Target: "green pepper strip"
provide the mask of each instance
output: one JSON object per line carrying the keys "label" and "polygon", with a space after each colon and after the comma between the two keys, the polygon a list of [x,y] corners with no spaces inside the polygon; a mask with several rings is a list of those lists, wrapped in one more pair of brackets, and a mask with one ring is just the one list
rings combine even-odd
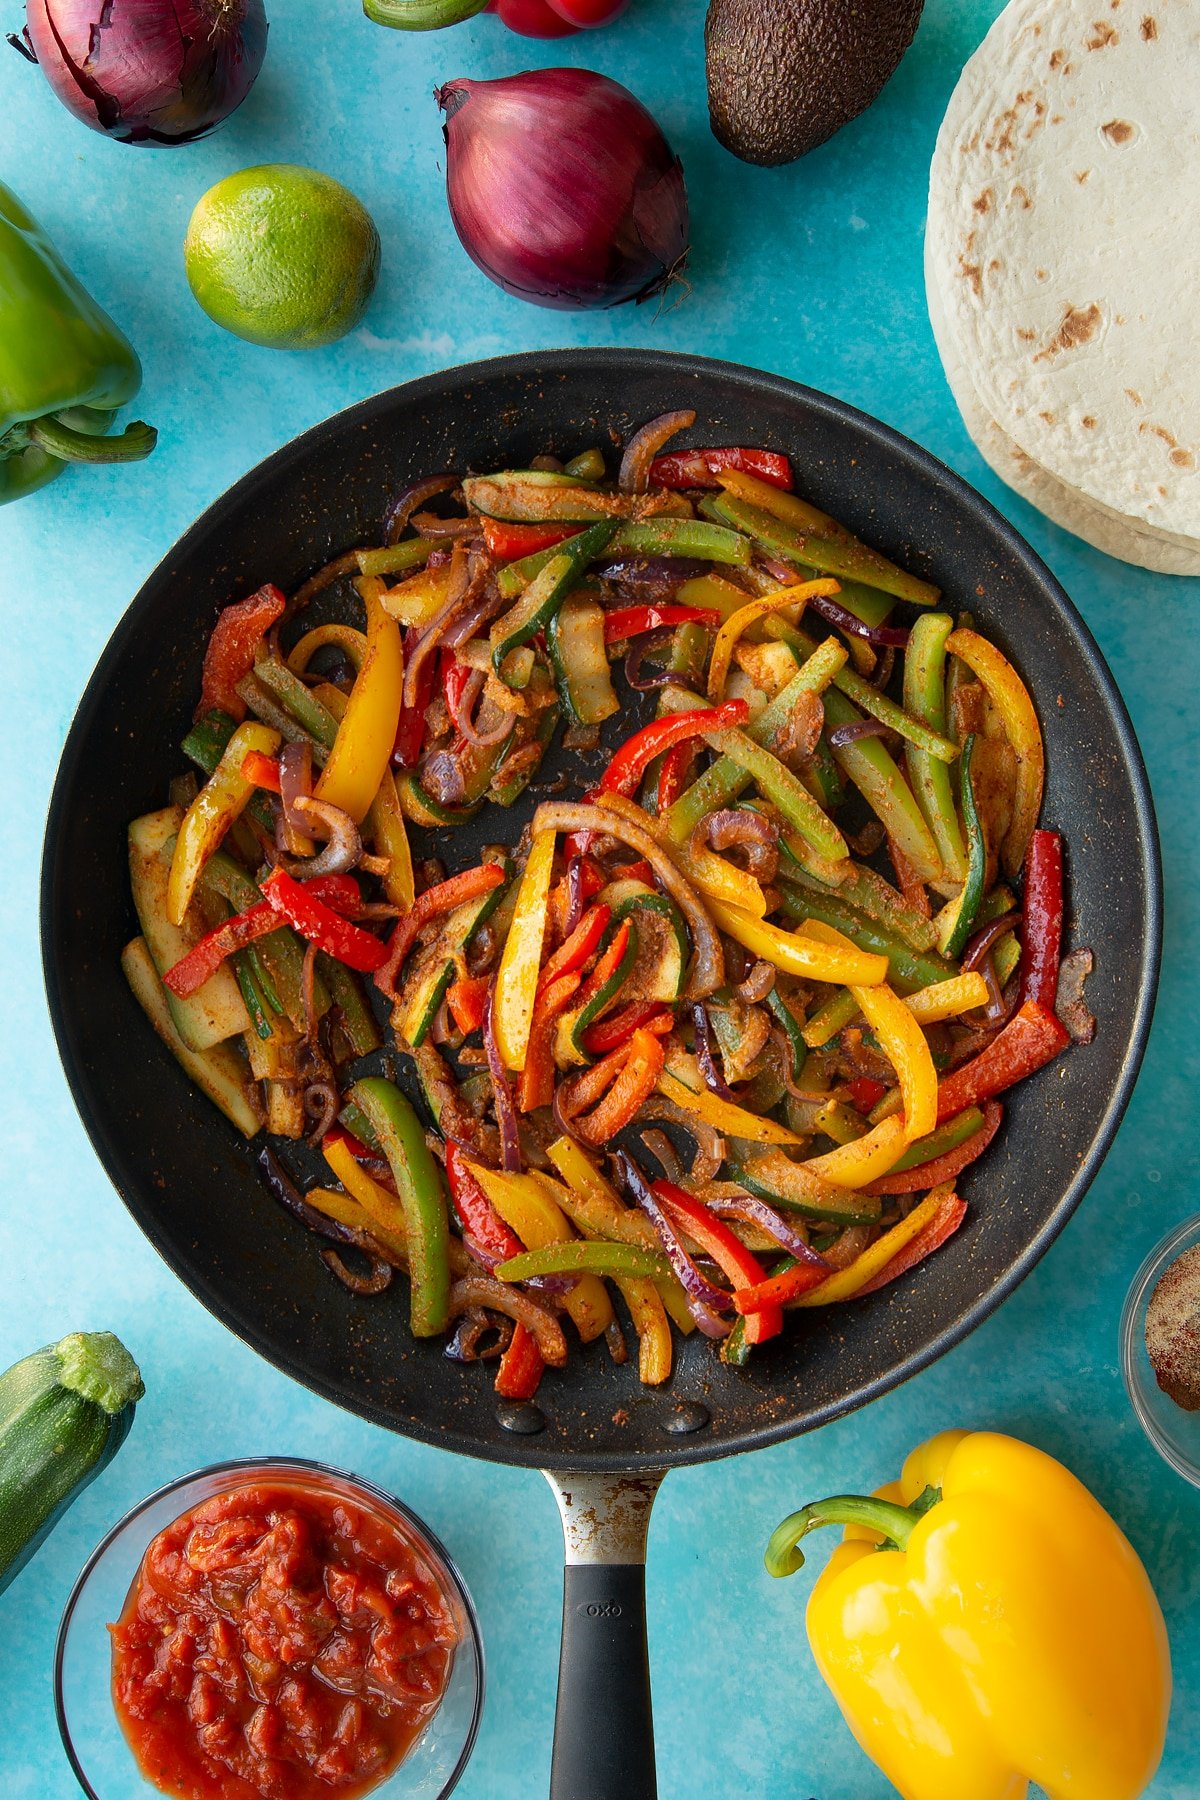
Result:
{"label": "green pepper strip", "polygon": [[[958,760],[959,747],[954,740],[931,728],[925,720],[906,711],[852,669],[843,668],[833,677],[833,685],[860,708],[907,740],[920,747],[933,759],[944,765]],[[817,647],[816,641],[803,631],[777,616],[764,620],[764,629],[768,635],[788,645],[799,662],[811,656]]]}
{"label": "green pepper strip", "polygon": [[[303,973],[304,950],[290,928],[282,927],[258,940],[255,947],[262,965],[282,1003],[282,1010],[298,1029],[304,1030]],[[200,878],[201,889],[217,895],[238,912],[245,912],[262,903],[263,896],[257,885],[224,850],[219,850],[209,859]],[[313,984],[314,1007],[319,1017],[329,1006],[328,990],[318,971]]]}
{"label": "green pepper strip", "polygon": [[817,1049],[825,1045],[839,1032],[851,1023],[859,1011],[858,1001],[849,988],[842,988],[820,1006],[806,1022],[802,1032],[803,1042],[811,1049]]}
{"label": "green pepper strip", "polygon": [[569,460],[564,466],[564,473],[569,476],[591,482],[602,481],[606,473],[606,466],[603,454],[598,447],[592,447]]}
{"label": "green pepper strip", "polygon": [[327,749],[331,749],[337,734],[338,720],[313,694],[306,684],[277,658],[266,656],[255,662],[254,672],[260,682],[287,710],[298,724]]}
{"label": "green pepper strip", "polygon": [[404,1214],[411,1276],[410,1327],[414,1338],[439,1335],[447,1326],[450,1277],[448,1206],[442,1175],[427,1145],[421,1125],[410,1103],[394,1084],[381,1077],[368,1077],[353,1084],[348,1097],[366,1115],[388,1162]]}
{"label": "green pepper strip", "polygon": [[939,591],[932,585],[908,574],[862,544],[800,533],[758,507],[725,497],[704,499],[699,508],[705,517],[720,521],[745,534],[769,554],[805,568],[854,579],[867,586],[923,606],[937,600]]}
{"label": "green pepper strip", "polygon": [[[954,625],[952,617],[944,613],[924,614],[913,626],[904,659],[903,692],[905,709],[936,732],[944,735],[947,727],[945,692],[945,642]],[[905,755],[911,786],[938,847],[947,876],[956,882],[966,879],[966,853],[946,762],[929,756],[928,749],[915,741],[906,744]]]}
{"label": "green pepper strip", "polygon": [[696,558],[733,566],[749,566],[752,558],[751,544],[742,533],[719,525],[691,519],[663,517],[655,519],[624,523],[618,529],[610,547],[613,555],[659,556]]}
{"label": "green pepper strip", "polygon": [[328,987],[333,1003],[340,1009],[342,1027],[355,1057],[366,1056],[380,1047],[382,1040],[375,1018],[365,997],[362,985],[355,972],[323,952],[317,956],[317,965]]}
{"label": "green pepper strip", "polygon": [[796,923],[811,917],[845,933],[859,948],[888,957],[891,982],[902,993],[909,993],[948,979],[958,972],[952,964],[933,952],[918,952],[898,936],[863,915],[831,893],[789,886],[785,877],[780,887],[783,912]]}
{"label": "green pepper strip", "polygon": [[[937,880],[943,871],[936,846],[904,776],[888,750],[878,739],[866,738],[843,745],[833,753],[840,767],[862,794],[922,880]],[[826,721],[830,727],[857,722],[862,715],[835,689],[825,695]]]}
{"label": "green pepper strip", "polygon": [[424,564],[434,548],[433,541],[417,537],[392,545],[354,552],[360,574],[374,577],[405,572]]}
{"label": "green pepper strip", "polygon": [[499,1279],[509,1282],[520,1282],[544,1275],[593,1273],[600,1276],[657,1279],[669,1278],[672,1272],[665,1256],[627,1243],[613,1243],[600,1240],[571,1240],[520,1254],[499,1265],[494,1273]]}
{"label": "green pepper strip", "polygon": [[553,554],[538,575],[523,591],[515,606],[492,625],[492,668],[500,675],[506,656],[526,643],[547,626],[571,590],[581,578],[588,562],[606,549],[613,537],[616,527],[612,520],[604,520],[555,547]]}
{"label": "green pepper strip", "polygon": [[964,743],[961,767],[961,801],[967,837],[967,875],[953,926],[946,944],[947,957],[956,958],[961,954],[973,927],[983,895],[986,876],[986,844],[976,804],[972,772],[973,753],[976,740],[973,734]]}
{"label": "green pepper strip", "polygon": [[[752,1347],[745,1338],[746,1316],[738,1314],[730,1333],[721,1343],[720,1360],[730,1366],[741,1368],[748,1363]],[[796,1259],[790,1256],[784,1256],[774,1262],[766,1273],[767,1277],[771,1278],[784,1273],[795,1265]]]}
{"label": "green pepper strip", "polygon": [[[752,783],[753,777],[741,764],[723,755],[673,803],[663,818],[668,837],[677,844],[687,843],[697,825],[711,812],[727,807]],[[747,727],[747,736],[760,746],[767,746],[788,720],[802,692],[822,693],[848,658],[845,647],[832,637],[819,647],[778,694]]]}
{"label": "green pepper strip", "polygon": [[258,988],[244,951],[234,955],[233,966],[236,980],[256,1034],[261,1039],[265,1040],[275,1035],[266,1011],[266,1003]]}
{"label": "green pepper strip", "polygon": [[767,1005],[782,1027],[790,1050],[792,1079],[798,1086],[806,1057],[806,1046],[800,1022],[777,989],[773,987],[767,995]]}
{"label": "green pepper strip", "polygon": [[975,1135],[984,1125],[984,1115],[979,1107],[970,1107],[945,1122],[925,1137],[913,1142],[889,1171],[889,1175],[900,1173],[932,1161],[948,1153]]}
{"label": "green pepper strip", "polygon": [[361,1108],[352,1101],[347,1099],[339,1112],[337,1121],[349,1132],[371,1148],[377,1150],[381,1147],[373,1125]]}
{"label": "green pepper strip", "polygon": [[314,764],[322,769],[329,756],[328,749],[294,718],[290,713],[259,680],[256,673],[251,672],[236,684],[235,691],[254,717],[279,732],[286,742],[306,743],[310,745]]}
{"label": "green pepper strip", "polygon": [[817,853],[831,861],[845,860],[850,852],[841,832],[795,775],[768,750],[757,744],[744,732],[734,727],[705,732],[705,741],[720,754],[749,774],[762,794]]}
{"label": "green pepper strip", "polygon": [[283,1014],[284,1008],[268,971],[258,953],[258,943],[251,943],[242,951],[252,972],[256,984],[268,1007],[278,1016]]}
{"label": "green pepper strip", "polygon": [[[916,951],[925,951],[934,948],[936,935],[931,921],[906,905],[898,895],[891,901],[889,886],[872,871],[853,864],[846,879],[836,886],[836,897],[902,938]],[[796,885],[820,894],[830,892],[830,884],[811,873],[791,848],[787,836],[781,834],[780,847],[785,863],[784,876]]]}

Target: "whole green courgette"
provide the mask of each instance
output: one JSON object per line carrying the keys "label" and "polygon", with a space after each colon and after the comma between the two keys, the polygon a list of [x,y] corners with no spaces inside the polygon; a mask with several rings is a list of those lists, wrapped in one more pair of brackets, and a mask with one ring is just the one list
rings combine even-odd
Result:
{"label": "whole green courgette", "polygon": [[4,1590],[41,1544],[80,1491],[109,1463],[128,1434],[137,1401],[145,1391],[138,1367],[119,1339],[110,1332],[75,1333],[26,1357],[0,1375],[0,1591]]}

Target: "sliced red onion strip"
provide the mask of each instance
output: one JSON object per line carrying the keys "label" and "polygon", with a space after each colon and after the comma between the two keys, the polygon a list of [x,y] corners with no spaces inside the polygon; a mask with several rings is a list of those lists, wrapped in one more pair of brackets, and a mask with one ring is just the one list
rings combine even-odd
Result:
{"label": "sliced red onion strip", "polygon": [[310,798],[312,794],[312,768],[311,745],[307,739],[283,744],[279,752],[281,806],[279,848],[287,854],[300,855],[310,842],[306,823],[296,808],[298,800]]}
{"label": "sliced red onion strip", "polygon": [[696,411],[688,409],[666,413],[647,422],[634,434],[625,448],[620,467],[618,483],[621,492],[641,494],[649,491],[651,465],[655,457],[672,436],[692,426],[696,419]]}
{"label": "sliced red onion strip", "polygon": [[343,809],[310,797],[300,796],[293,802],[293,810],[302,819],[310,823],[314,822],[323,827],[328,840],[324,849],[312,858],[306,858],[292,867],[291,873],[309,878],[350,872],[362,861],[364,850],[363,841],[358,826]]}
{"label": "sliced red onion strip", "polygon": [[827,741],[831,750],[836,750],[863,739],[885,737],[895,735],[890,727],[875,719],[861,719],[836,727],[827,734]]}
{"label": "sliced red onion strip", "polygon": [[746,1195],[737,1198],[711,1199],[706,1202],[715,1213],[724,1218],[738,1218],[758,1226],[777,1241],[781,1247],[797,1260],[825,1268],[829,1265],[780,1214],[765,1201],[755,1196]]}
{"label": "sliced red onion strip", "polygon": [[522,1163],[517,1116],[511,1090],[495,1036],[494,1021],[494,980],[489,986],[485,1002],[483,1022],[483,1041],[493,1087],[495,1110],[500,1134],[501,1166],[507,1172],[520,1172]]}
{"label": "sliced red onion strip", "polygon": [[454,721],[463,737],[477,747],[490,747],[502,741],[512,730],[512,719],[503,715],[489,731],[481,731],[472,717],[475,706],[485,687],[486,676],[483,670],[473,669],[462,689],[454,713]]}
{"label": "sliced red onion strip", "polygon": [[653,1224],[673,1269],[685,1291],[689,1307],[699,1329],[708,1337],[725,1337],[731,1327],[715,1314],[732,1306],[732,1295],[708,1282],[685,1249],[667,1215],[651,1191],[636,1163],[624,1150],[617,1150],[613,1157],[621,1185],[647,1215]]}
{"label": "sliced red onion strip", "polygon": [[702,1002],[696,1002],[691,1009],[694,1029],[697,1064],[707,1087],[721,1099],[732,1102],[735,1097],[719,1069],[711,1035],[711,1027],[706,1008]]}
{"label": "sliced red onion strip", "polygon": [[680,677],[679,672],[664,668],[644,677],[641,672],[641,665],[645,656],[652,651],[664,648],[674,636],[674,627],[659,627],[642,635],[626,655],[624,666],[624,674],[627,685],[636,691],[649,691],[671,684],[678,684]]}
{"label": "sliced red onion strip", "polygon": [[595,572],[597,576],[626,588],[646,592],[655,597],[666,597],[687,581],[708,573],[711,565],[702,559],[678,557],[629,555],[615,557],[596,567]]}
{"label": "sliced red onion strip", "polygon": [[960,960],[961,971],[967,972],[977,969],[993,946],[1001,937],[1021,923],[1023,915],[1018,911],[1013,911],[983,926],[968,940]]}
{"label": "sliced red onion strip", "polygon": [[384,518],[383,531],[383,544],[391,546],[401,538],[417,508],[436,496],[457,486],[460,476],[447,472],[416,480],[403,488],[390,504]]}
{"label": "sliced red onion strip", "polygon": [[577,855],[570,858],[567,868],[567,907],[563,930],[564,942],[571,936],[581,921],[584,909],[583,859]]}
{"label": "sliced red onion strip", "polygon": [[809,596],[807,606],[839,629],[875,645],[907,647],[909,632],[906,628],[884,625],[873,626],[864,622],[835,599],[825,596]]}

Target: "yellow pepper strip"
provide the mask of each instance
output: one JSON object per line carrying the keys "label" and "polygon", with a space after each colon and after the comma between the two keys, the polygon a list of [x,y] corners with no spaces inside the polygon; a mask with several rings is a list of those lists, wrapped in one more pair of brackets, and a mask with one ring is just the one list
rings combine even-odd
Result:
{"label": "yellow pepper strip", "polygon": [[333,1173],[367,1216],[367,1228],[392,1248],[399,1247],[407,1258],[407,1230],[402,1204],[396,1196],[376,1182],[361,1168],[344,1141],[336,1140],[322,1143],[323,1156]]}
{"label": "yellow pepper strip", "polygon": [[385,589],[382,582],[378,583],[381,605],[392,619],[411,626],[424,626],[442,609],[448,596],[452,569],[447,565],[435,569],[428,569],[390,589]]}
{"label": "yellow pepper strip", "polygon": [[376,855],[387,858],[390,866],[382,881],[389,901],[406,912],[412,907],[415,897],[414,874],[410,847],[404,818],[391,769],[385,767],[375,796],[367,813],[365,823]]}
{"label": "yellow pepper strip", "polygon": [[280,733],[256,721],[248,720],[236,728],[214,772],[188,808],[179,829],[172,858],[167,891],[167,912],[171,925],[181,928],[203,868],[255,793],[255,787],[242,773],[243,761],[252,750],[273,757],[281,742]]}
{"label": "yellow pepper strip", "polygon": [[403,679],[403,655],[399,629],[380,604],[378,578],[362,578],[356,583],[367,610],[367,655],[357,676],[332,749],[315,790],[315,798],[345,810],[356,823],[362,823],[377,792],[394,747],[401,706]]}
{"label": "yellow pepper strip", "polygon": [[954,1017],[986,1003],[988,995],[986,980],[978,971],[970,971],[961,975],[936,983],[905,998],[904,1004],[921,1025],[928,1025]]}
{"label": "yellow pepper strip", "polygon": [[367,636],[362,632],[345,624],[327,623],[312,629],[300,638],[287,658],[287,667],[296,675],[304,675],[313,656],[320,649],[333,644],[341,649],[356,671],[360,670],[367,654]]}
{"label": "yellow pepper strip", "polygon": [[[846,1495],[813,1503],[781,1525],[768,1549],[768,1569],[786,1575],[802,1561],[799,1539],[825,1522],[871,1529],[837,1547],[812,1589],[805,1620],[814,1658],[861,1747],[906,1800],[1017,1800],[1031,1784],[1058,1800],[1135,1800],[1150,1789],[1164,1749],[1172,1687],[1169,1644],[1161,1610],[1144,1567],[1117,1524],[1071,1472],[1045,1453],[1006,1435],[984,1432],[945,1432],[907,1458],[895,1500],[892,1487],[875,1497]],[[876,1546],[889,1540],[896,1548],[880,1555]]]}
{"label": "yellow pepper strip", "polygon": [[948,636],[945,648],[963,661],[982,682],[1001,717],[1017,763],[1015,795],[1012,820],[1001,847],[1002,862],[1008,876],[1015,876],[1024,864],[1026,850],[1040,812],[1044,783],[1045,763],[1044,748],[1037,715],[1027,689],[1008,660],[992,644],[972,630],[957,629]]}
{"label": "yellow pepper strip", "polygon": [[693,578],[680,586],[674,598],[678,603],[718,610],[724,619],[743,607],[746,601],[746,591],[720,576],[712,574]]}
{"label": "yellow pepper strip", "polygon": [[351,1195],[336,1190],[317,1187],[308,1189],[303,1196],[306,1202],[327,1216],[341,1223],[369,1233],[382,1245],[398,1258],[407,1259],[407,1243],[390,1235]]}
{"label": "yellow pepper strip", "polygon": [[493,1023],[497,1045],[506,1068],[516,1071],[524,1070],[541,962],[556,837],[554,830],[542,830],[535,835],[517,893],[515,908],[495,981]]}
{"label": "yellow pepper strip", "polygon": [[[502,1219],[530,1251],[571,1240],[573,1233],[567,1218],[543,1181],[533,1174],[500,1173],[469,1161],[467,1166]],[[574,1323],[584,1344],[603,1334],[616,1317],[601,1277],[587,1272],[577,1277],[572,1288],[563,1295],[563,1305]]]}
{"label": "yellow pepper strip", "polygon": [[759,919],[765,915],[766,905],[761,885],[755,878],[702,845],[676,842],[667,832],[662,822],[650,816],[633,801],[616,793],[600,792],[596,797],[597,803],[651,834],[687,879],[703,894],[739,906]]}
{"label": "yellow pepper strip", "polygon": [[[847,983],[860,1009],[896,1072],[909,1142],[934,1130],[937,1116],[937,1077],[929,1047],[919,1023],[903,1000],[885,983],[869,986]],[[806,932],[831,947],[855,948],[848,937],[816,920],[806,921]]]}
{"label": "yellow pepper strip", "polygon": [[816,921],[806,921],[803,933],[789,932],[711,897],[707,906],[719,928],[758,957],[787,972],[834,985],[873,985],[883,982],[889,970],[886,957],[860,950],[840,933],[836,944],[816,931]]}
{"label": "yellow pepper strip", "polygon": [[840,584],[831,578],[787,585],[742,606],[724,621],[713,644],[708,675],[708,696],[716,703],[721,701],[735,644],[750,625],[771,613],[793,606],[802,606],[811,597],[834,597],[840,590]]}
{"label": "yellow pepper strip", "polygon": [[787,1128],[768,1118],[758,1116],[711,1093],[704,1085],[693,1056],[678,1050],[668,1051],[667,1060],[658,1082],[658,1089],[662,1094],[724,1135],[768,1145],[796,1145],[804,1141]]}
{"label": "yellow pepper strip", "polygon": [[[566,1185],[555,1191],[557,1202],[584,1237],[628,1243],[657,1252],[662,1244],[648,1217],[623,1202],[591,1162],[581,1147],[569,1138],[560,1137],[546,1151]],[[673,1275],[652,1282],[673,1322],[685,1336],[695,1329],[695,1321],[681,1285]]]}
{"label": "yellow pepper strip", "polygon": [[947,1182],[932,1190],[906,1217],[871,1244],[845,1268],[836,1272],[818,1286],[810,1289],[788,1304],[795,1307],[819,1306],[851,1299],[879,1273],[935,1216],[954,1190],[952,1182]]}
{"label": "yellow pepper strip", "polygon": [[904,1118],[894,1117],[885,1120],[863,1136],[841,1145],[831,1151],[806,1160],[805,1167],[836,1186],[853,1190],[859,1189],[888,1173],[903,1154],[909,1143]]}

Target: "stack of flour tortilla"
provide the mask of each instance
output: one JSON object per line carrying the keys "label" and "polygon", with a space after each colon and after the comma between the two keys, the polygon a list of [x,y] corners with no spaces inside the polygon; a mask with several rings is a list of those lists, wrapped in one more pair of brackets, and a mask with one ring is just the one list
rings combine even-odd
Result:
{"label": "stack of flour tortilla", "polygon": [[934,333],[954,396],[978,449],[1003,480],[1053,520],[1114,557],[1167,573],[1200,574],[1200,0],[1011,0],[963,71],[938,136],[932,168],[926,244],[926,285]]}

